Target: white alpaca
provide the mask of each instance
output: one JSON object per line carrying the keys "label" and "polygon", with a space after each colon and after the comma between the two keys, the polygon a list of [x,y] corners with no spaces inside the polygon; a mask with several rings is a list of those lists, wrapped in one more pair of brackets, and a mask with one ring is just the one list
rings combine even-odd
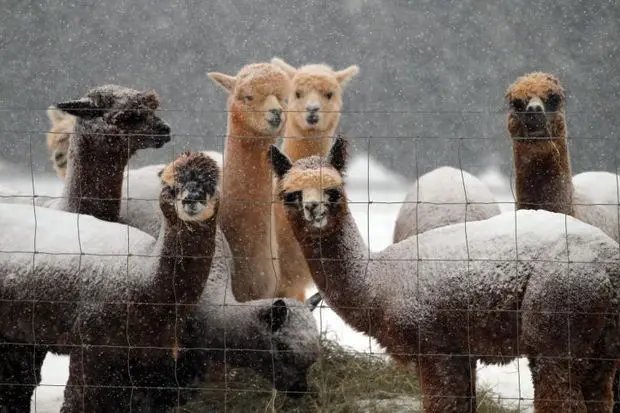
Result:
{"label": "white alpaca", "polygon": [[479,179],[465,171],[451,167],[445,166],[436,169],[423,175],[416,181],[407,195],[397,217],[394,231],[393,242],[396,243],[417,234],[423,233],[429,230],[452,224],[483,220],[498,215],[501,211],[492,193]]}

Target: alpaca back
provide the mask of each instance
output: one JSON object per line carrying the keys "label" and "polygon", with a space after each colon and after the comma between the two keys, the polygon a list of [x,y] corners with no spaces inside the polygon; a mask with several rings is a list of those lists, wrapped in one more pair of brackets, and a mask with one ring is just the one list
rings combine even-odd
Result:
{"label": "alpaca back", "polygon": [[[56,343],[60,334],[67,333],[73,324],[80,301],[95,302],[126,299],[136,285],[147,282],[148,271],[155,261],[146,255],[156,242],[152,237],[138,230],[119,224],[105,222],[89,216],[24,205],[0,204],[0,225],[3,229],[0,239],[0,260],[3,270],[0,275],[0,293],[3,299],[9,300],[1,304],[0,331],[14,340],[29,342],[33,331],[39,342]],[[33,314],[29,300],[40,301]],[[129,253],[137,256],[128,257]]]}
{"label": "alpaca back", "polygon": [[616,241],[620,241],[619,217],[620,209],[618,177],[616,174],[605,172],[585,172],[574,176],[573,181],[574,192],[573,197],[574,208],[576,217],[587,223],[599,228]]}
{"label": "alpaca back", "polygon": [[498,215],[501,211],[489,189],[476,177],[463,170],[447,167],[441,167],[430,172],[419,178],[408,193],[400,210],[396,221],[393,239],[395,243],[417,234],[423,233],[432,229],[452,224],[482,220]]}

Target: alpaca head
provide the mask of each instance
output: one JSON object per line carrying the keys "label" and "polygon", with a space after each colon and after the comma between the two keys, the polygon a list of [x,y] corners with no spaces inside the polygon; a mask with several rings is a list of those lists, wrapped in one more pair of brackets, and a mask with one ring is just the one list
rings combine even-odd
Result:
{"label": "alpaca head", "polygon": [[346,203],[343,174],[346,166],[347,150],[347,141],[338,136],[335,140],[327,157],[312,156],[298,160],[294,163],[274,145],[270,146],[269,155],[273,169],[277,177],[278,183],[279,198],[284,205],[287,216],[293,227],[304,228],[305,232],[311,235],[329,233],[336,229],[339,221],[339,217]]}
{"label": "alpaca head", "polygon": [[304,304],[292,299],[277,299],[275,300],[260,300],[255,303],[259,322],[265,327],[258,330],[262,332],[263,338],[262,342],[266,344],[269,351],[259,349],[247,357],[247,362],[255,368],[263,377],[272,382],[277,390],[286,392],[291,397],[302,397],[308,390],[307,376],[311,367],[318,358],[319,350],[319,333],[312,311],[317,304]]}
{"label": "alpaca head", "polygon": [[507,90],[505,97],[510,109],[508,120],[508,130],[513,138],[542,138],[546,137],[561,138],[565,137],[564,113],[565,97],[564,91],[558,79],[550,74],[539,72],[533,72],[518,78]]}
{"label": "alpaca head", "polygon": [[138,149],[153,148],[159,148],[170,141],[170,126],[154,113],[159,105],[159,98],[155,92],[142,92],[132,89],[115,85],[106,85],[91,89],[86,96],[80,99],[62,102],[54,105],[59,109],[68,114],[78,117],[75,128],[76,134],[81,134],[84,139],[90,140],[90,146],[100,152],[104,152],[110,156],[117,156],[125,154],[133,155]]}
{"label": "alpaca head", "polygon": [[330,66],[323,64],[313,64],[295,68],[278,58],[273,58],[271,62],[284,70],[292,78],[292,87],[288,105],[289,115],[289,122],[293,122],[297,129],[319,135],[327,133],[334,130],[338,124],[342,105],[342,96],[344,87],[359,71],[358,65],[353,65],[339,71],[333,70]]}
{"label": "alpaca head", "polygon": [[74,129],[76,118],[73,116],[63,112],[52,105],[47,109],[47,113],[50,124],[50,129],[46,136],[47,147],[51,155],[52,164],[59,178],[64,179],[66,175],[67,159],[70,137]]}
{"label": "alpaca head", "polygon": [[202,153],[185,152],[158,173],[163,186],[161,198],[162,211],[168,220],[176,216],[181,220],[187,222],[203,222],[215,216],[219,203],[219,193],[220,169],[215,160]]}
{"label": "alpaca head", "polygon": [[228,108],[232,123],[255,134],[266,136],[278,136],[286,120],[287,99],[290,93],[290,80],[284,71],[274,65],[267,63],[256,63],[244,66],[235,76],[214,72],[208,73],[209,77],[229,93]]}

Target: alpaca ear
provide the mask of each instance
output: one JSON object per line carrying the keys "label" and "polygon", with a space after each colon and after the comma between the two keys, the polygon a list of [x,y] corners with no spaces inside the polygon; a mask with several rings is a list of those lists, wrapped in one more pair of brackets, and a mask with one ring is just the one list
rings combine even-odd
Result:
{"label": "alpaca ear", "polygon": [[236,83],[236,77],[217,72],[209,72],[208,77],[215,82],[220,86],[230,93],[233,91]]}
{"label": "alpaca ear", "polygon": [[341,135],[338,135],[335,140],[331,148],[327,158],[328,162],[340,173],[344,172],[346,167],[348,143]]}
{"label": "alpaca ear", "polygon": [[315,309],[322,300],[323,298],[320,292],[317,292],[306,300],[306,304],[311,312]]}
{"label": "alpaca ear", "polygon": [[289,310],[284,300],[278,299],[267,309],[263,310],[260,316],[262,320],[270,326],[273,333],[280,330],[287,320],[288,316]]}
{"label": "alpaca ear", "polygon": [[347,68],[340,71],[336,72],[336,78],[340,84],[341,88],[347,85],[351,79],[359,73],[359,67],[356,65],[352,65]]}
{"label": "alpaca ear", "polygon": [[81,99],[56,103],[55,106],[64,112],[77,117],[87,119],[91,119],[102,116],[104,112],[103,110],[97,108],[94,104],[91,99],[87,98],[81,98]]}
{"label": "alpaca ear", "polygon": [[67,115],[53,105],[50,105],[47,110],[47,114],[48,118],[52,125],[56,124],[60,122],[65,119]]}
{"label": "alpaca ear", "polygon": [[268,156],[271,162],[272,168],[280,180],[292,167],[292,163],[288,157],[278,149],[275,145],[271,145],[268,152]]}
{"label": "alpaca ear", "polygon": [[150,91],[146,92],[143,92],[139,94],[139,98],[140,102],[148,108],[152,110],[156,110],[159,106],[160,104],[159,97],[155,91]]}
{"label": "alpaca ear", "polygon": [[282,59],[277,57],[275,57],[271,59],[271,64],[275,65],[281,69],[291,78],[294,76],[297,70],[296,68],[292,66],[287,63]]}

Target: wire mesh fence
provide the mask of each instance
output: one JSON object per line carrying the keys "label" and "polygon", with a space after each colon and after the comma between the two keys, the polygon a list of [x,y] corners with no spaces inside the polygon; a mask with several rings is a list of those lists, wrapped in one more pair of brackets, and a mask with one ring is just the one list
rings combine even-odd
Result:
{"label": "wire mesh fence", "polygon": [[[618,341],[616,301],[619,271],[618,222],[620,200],[617,172],[576,183],[572,190],[584,197],[570,199],[578,219],[591,208],[599,227],[613,228],[608,232],[563,215],[517,212],[515,176],[492,173],[481,182],[492,189],[493,200],[481,200],[471,188],[465,171],[486,167],[485,138],[423,135],[415,136],[346,136],[361,151],[349,159],[343,185],[323,186],[325,176],[342,172],[331,163],[289,165],[289,177],[301,167],[300,181],[274,190],[272,168],[266,151],[276,136],[261,145],[263,164],[247,162],[243,177],[227,175],[228,155],[209,154],[222,168],[221,176],[201,175],[201,169],[175,163],[186,149],[176,143],[189,135],[176,135],[157,152],[165,153],[166,163],[136,167],[130,142],[147,134],[124,134],[121,148],[104,158],[85,157],[82,162],[93,170],[81,177],[70,171],[64,180],[36,175],[32,156],[27,177],[7,173],[2,180],[0,214],[3,230],[0,257],[4,266],[0,295],[2,330],[0,337],[0,406],[8,411],[58,411],[63,399],[77,412],[94,407],[132,411],[369,411],[421,411],[423,402],[441,411],[528,411],[534,401],[534,387],[540,411],[604,407],[615,368]],[[283,300],[273,295],[243,302],[236,297],[233,267],[281,270],[281,246],[272,240],[274,204],[284,207],[288,224],[299,226],[290,242],[304,245],[302,257],[314,279],[304,284],[303,299],[319,290],[325,300],[314,310],[295,293]],[[444,141],[460,161],[463,151],[479,152],[480,164],[453,164],[457,173],[423,186],[424,172],[416,172],[417,184],[377,164],[372,156],[396,138],[409,140],[412,160],[417,166],[426,141]],[[179,218],[198,202],[200,214],[215,198],[217,219],[230,210],[246,211],[224,225],[238,228],[233,236],[265,239],[267,255],[242,255],[222,243],[219,231],[207,232],[203,220]],[[413,204],[411,216],[419,229],[425,220],[437,220],[436,228],[393,245],[394,228],[402,207]],[[23,136],[25,151],[44,145],[44,128],[5,131]],[[112,223],[93,218],[107,201],[119,210]],[[208,133],[199,137],[220,142],[216,146],[192,149],[224,151],[226,135]],[[322,210],[327,223],[312,227],[316,217],[308,204]],[[233,197],[225,201],[226,180],[237,179]],[[474,210],[488,206],[498,206],[488,217],[475,217]],[[66,213],[67,196],[77,200],[79,214]],[[66,141],[64,162],[55,165],[62,169],[74,164]],[[498,136],[511,158],[511,138]],[[158,173],[171,164],[171,182]],[[161,209],[170,200],[177,218]],[[161,200],[166,186],[174,188],[170,199]],[[208,249],[209,254],[186,253],[198,247]],[[189,200],[189,192],[201,190],[202,196]],[[486,365],[507,364],[503,372]],[[196,184],[217,181],[203,190]],[[570,141],[593,139],[571,136]]]}

